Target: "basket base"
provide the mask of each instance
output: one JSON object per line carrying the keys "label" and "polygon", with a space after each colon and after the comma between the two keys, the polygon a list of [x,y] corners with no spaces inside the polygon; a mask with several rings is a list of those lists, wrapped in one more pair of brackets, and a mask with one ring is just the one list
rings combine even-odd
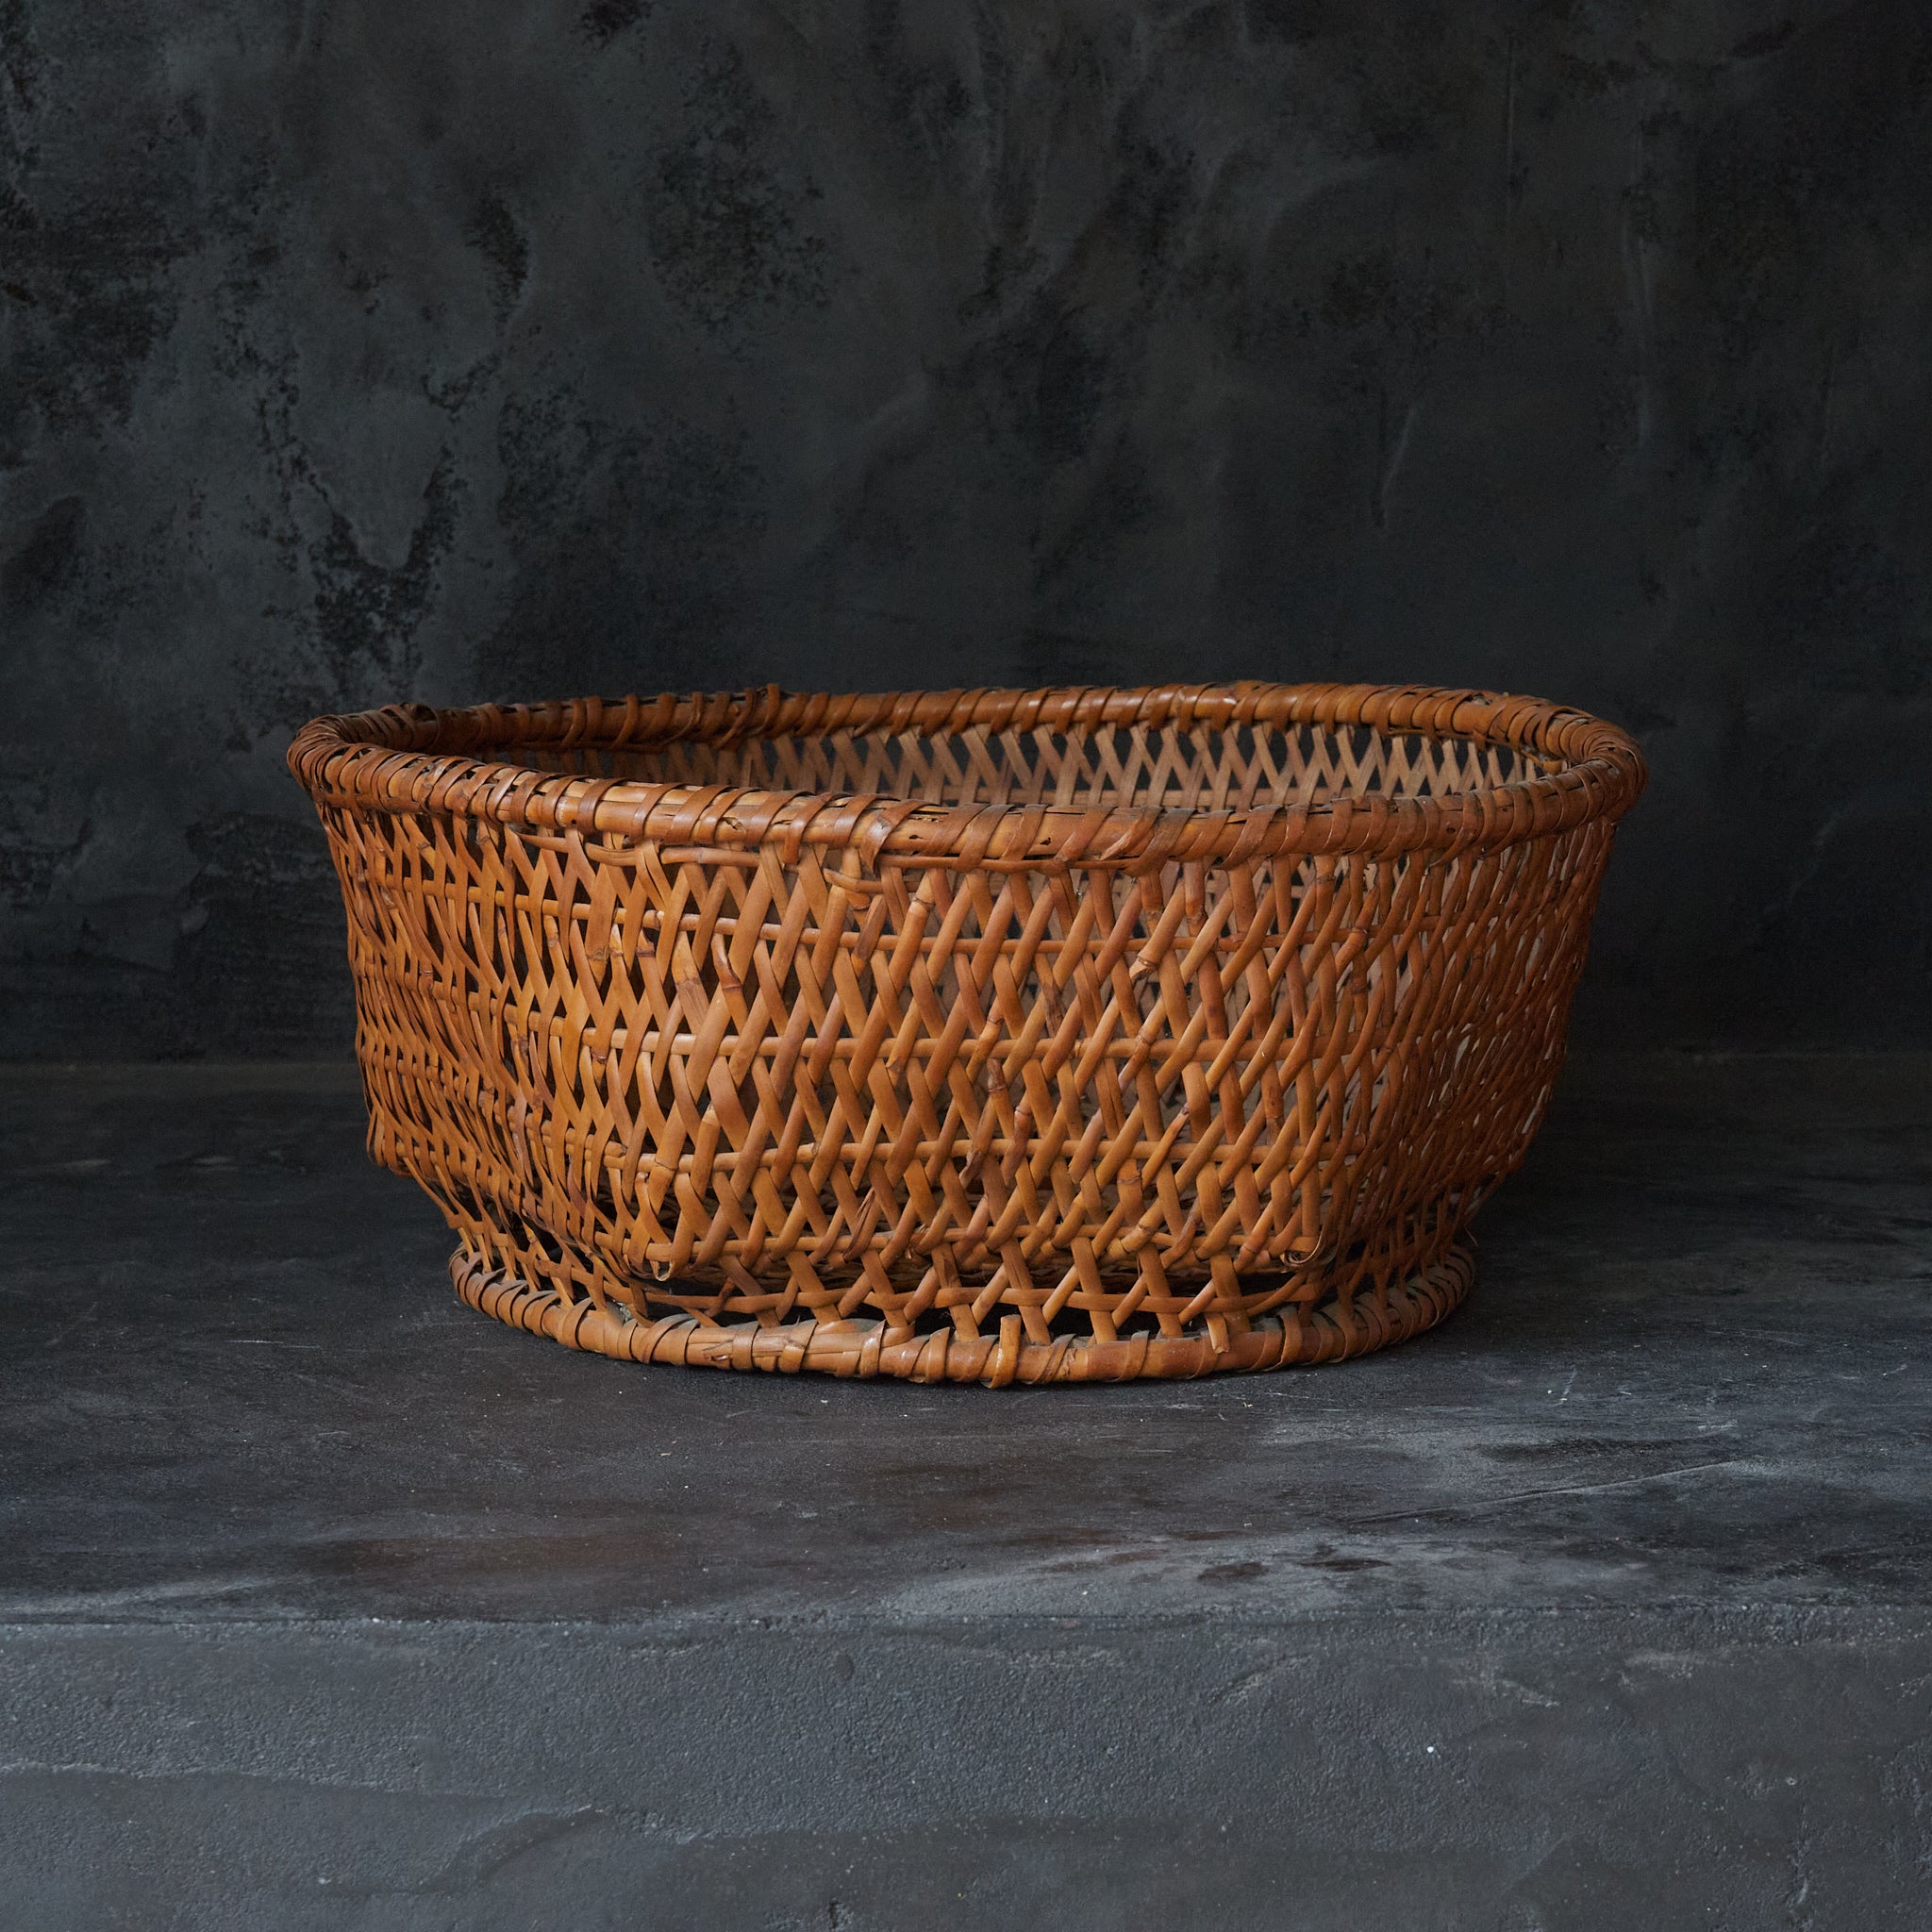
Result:
{"label": "basket base", "polygon": [[948,1381],[995,1386],[1190,1378],[1219,1373],[1248,1373],[1341,1360],[1407,1340],[1440,1322],[1460,1305],[1474,1279],[1474,1249],[1466,1239],[1456,1242],[1442,1260],[1389,1289],[1260,1317],[1240,1333],[1229,1328],[1219,1345],[1210,1334],[1142,1335],[1109,1341],[1066,1337],[1041,1343],[1023,1340],[1019,1318],[1008,1316],[998,1336],[971,1338],[950,1329],[889,1341],[880,1322],[801,1322],[767,1327],[751,1323],[719,1326],[678,1312],[654,1321],[534,1288],[464,1247],[452,1256],[451,1273],[458,1297],[484,1314],[566,1345],[625,1360],[786,1373],[806,1370],[847,1377],[889,1376],[923,1383]]}

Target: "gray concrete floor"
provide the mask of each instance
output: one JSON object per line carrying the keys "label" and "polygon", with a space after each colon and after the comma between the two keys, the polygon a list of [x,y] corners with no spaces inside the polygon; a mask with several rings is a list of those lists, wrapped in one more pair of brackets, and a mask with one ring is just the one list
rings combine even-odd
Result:
{"label": "gray concrete floor", "polygon": [[363,1160],[354,1075],[341,1068],[0,1069],[0,1924],[35,1927],[1872,1927],[1932,1924],[1932,1574],[1925,1401],[1932,1333],[1932,1061],[1916,1058],[1673,1058],[1573,1067],[1529,1167],[1484,1215],[1478,1289],[1449,1324],[1407,1347],[1338,1368],[1193,1384],[997,1392],[633,1368],[572,1354],[473,1315],[447,1290],[445,1232],[426,1200]]}

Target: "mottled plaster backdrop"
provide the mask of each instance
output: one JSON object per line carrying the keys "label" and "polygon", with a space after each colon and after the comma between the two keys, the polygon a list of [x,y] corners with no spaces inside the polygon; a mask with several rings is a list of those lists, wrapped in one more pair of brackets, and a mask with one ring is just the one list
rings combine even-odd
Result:
{"label": "mottled plaster backdrop", "polygon": [[1594,1044],[1932,1038],[1932,787],[1921,755],[1932,708],[1932,16],[1914,0],[1153,4],[1072,0],[588,0],[551,5],[0,1],[0,1054],[73,1056],[341,1051],[351,1020],[333,879],[281,753],[306,716],[406,698],[448,702],[764,682],[821,687],[1337,675],[1512,687],[1601,709],[1641,734],[1656,784],[1619,848],[1579,1025]]}

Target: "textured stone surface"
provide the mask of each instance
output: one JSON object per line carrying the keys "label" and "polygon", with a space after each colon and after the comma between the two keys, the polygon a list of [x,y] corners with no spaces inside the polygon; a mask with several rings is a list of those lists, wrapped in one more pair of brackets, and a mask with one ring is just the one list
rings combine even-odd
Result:
{"label": "textured stone surface", "polygon": [[279,754],[303,716],[410,696],[445,701],[776,680],[803,686],[1339,675],[1515,687],[1598,708],[1641,734],[1657,777],[1614,866],[1582,1025],[1597,1041],[1927,1041],[1932,911],[1922,747],[1932,692],[1927,333],[1932,329],[1932,17],[1911,0],[1473,0],[1473,4],[992,5],[645,0],[308,7],[0,1],[0,1055],[134,1057],[340,1052],[351,1024],[331,879]]}
{"label": "textured stone surface", "polygon": [[527,1927],[1301,1926],[1859,1928],[1914,1924],[1932,1852],[1927,1378],[1932,1370],[1932,1061],[1907,1057],[1601,1059],[1573,1067],[1529,1167],[1485,1213],[1479,1286],[1465,1310],[1418,1343],[1335,1369],[1190,1384],[1003,1392],[620,1367],[500,1328],[455,1304],[441,1272],[447,1240],[425,1200],[360,1159],[358,1096],[338,1068],[12,1069],[0,1077],[0,1883],[35,1926]]}
{"label": "textured stone surface", "polygon": [[1527,1620],[1273,1622],[841,1629],[307,1625],[8,1631],[0,1669],[8,1699],[0,1864],[19,1923],[50,1932],[515,1932],[553,1924],[613,1932],[924,1932],[925,1927],[1147,1932],[1191,1924],[1244,1932],[1617,1932],[1913,1929],[1924,1914],[1932,1632],[1924,1616],[1707,1616],[1676,1611]]}

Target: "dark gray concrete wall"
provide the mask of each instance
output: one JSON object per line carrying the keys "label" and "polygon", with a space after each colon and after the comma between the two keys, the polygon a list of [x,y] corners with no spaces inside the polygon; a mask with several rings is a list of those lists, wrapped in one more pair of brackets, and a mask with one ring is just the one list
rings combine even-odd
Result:
{"label": "dark gray concrete wall", "polygon": [[411,696],[443,702],[781,679],[794,687],[1333,675],[1491,684],[1595,707],[1642,735],[1657,781],[1615,863],[1580,1022],[1592,1041],[1892,1041],[1932,1038],[1932,791],[1921,766],[1932,668],[1932,17],[1914,0],[1529,0],[838,6],[823,0],[285,6],[0,0],[0,1051],[54,1056],[338,1051],[350,1024],[332,880],[280,753],[305,715]]}

